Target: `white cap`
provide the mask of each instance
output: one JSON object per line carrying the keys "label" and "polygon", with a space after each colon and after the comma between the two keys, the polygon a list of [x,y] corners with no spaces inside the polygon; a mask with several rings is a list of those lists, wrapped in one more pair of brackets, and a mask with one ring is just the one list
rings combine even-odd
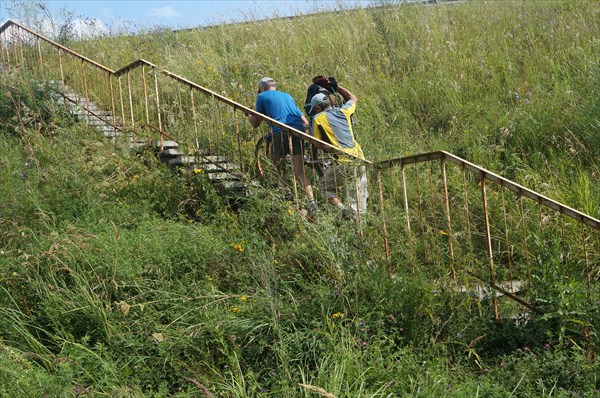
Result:
{"label": "white cap", "polygon": [[326,103],[329,103],[329,99],[328,96],[322,93],[318,93],[313,96],[310,103],[310,109],[309,107],[308,112],[310,114],[314,112],[315,107],[322,105]]}

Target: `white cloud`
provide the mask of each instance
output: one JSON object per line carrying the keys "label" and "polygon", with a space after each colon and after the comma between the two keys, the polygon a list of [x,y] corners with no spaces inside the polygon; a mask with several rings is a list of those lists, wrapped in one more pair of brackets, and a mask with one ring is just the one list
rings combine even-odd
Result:
{"label": "white cloud", "polygon": [[70,24],[70,33],[77,38],[86,38],[98,36],[102,35],[108,32],[108,30],[105,25],[101,20],[97,19],[74,19]]}
{"label": "white cloud", "polygon": [[164,7],[156,8],[151,9],[149,15],[157,17],[168,17],[166,18],[177,17],[182,16],[177,10],[172,7],[168,6]]}

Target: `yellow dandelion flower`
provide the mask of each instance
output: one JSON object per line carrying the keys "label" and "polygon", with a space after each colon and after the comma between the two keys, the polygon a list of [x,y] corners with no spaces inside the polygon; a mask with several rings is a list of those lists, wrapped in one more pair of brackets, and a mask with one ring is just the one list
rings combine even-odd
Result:
{"label": "yellow dandelion flower", "polygon": [[244,251],[244,247],[240,244],[230,244],[231,247],[235,250],[241,253],[245,252]]}
{"label": "yellow dandelion flower", "polygon": [[247,297],[243,295],[239,297],[240,301],[247,301]]}
{"label": "yellow dandelion flower", "polygon": [[231,306],[229,310],[234,314],[236,314],[240,312],[240,308],[236,306]]}
{"label": "yellow dandelion flower", "polygon": [[337,312],[333,314],[332,313],[331,318],[333,318],[334,319],[343,317],[343,313],[339,312]]}
{"label": "yellow dandelion flower", "polygon": [[274,265],[279,265],[279,261],[276,259],[274,259]]}
{"label": "yellow dandelion flower", "polygon": [[195,168],[194,171],[195,174],[198,174],[203,173],[203,169],[197,168]]}
{"label": "yellow dandelion flower", "polygon": [[438,234],[443,235],[448,235],[448,234],[447,232],[443,230],[439,230],[438,233]]}

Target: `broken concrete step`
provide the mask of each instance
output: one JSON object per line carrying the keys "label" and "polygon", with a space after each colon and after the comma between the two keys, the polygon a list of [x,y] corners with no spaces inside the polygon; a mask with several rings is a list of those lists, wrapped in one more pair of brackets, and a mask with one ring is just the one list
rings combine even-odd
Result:
{"label": "broken concrete step", "polygon": [[197,167],[203,170],[207,173],[219,172],[224,171],[235,171],[239,170],[239,167],[235,164],[226,163],[217,165],[218,164],[211,163],[208,163],[200,165]]}

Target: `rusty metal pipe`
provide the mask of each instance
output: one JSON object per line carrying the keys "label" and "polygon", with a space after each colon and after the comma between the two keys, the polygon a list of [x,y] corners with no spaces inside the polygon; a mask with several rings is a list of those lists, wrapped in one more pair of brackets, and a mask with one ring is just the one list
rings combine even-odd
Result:
{"label": "rusty metal pipe", "polygon": [[[496,286],[496,283],[494,273],[494,265],[492,247],[491,235],[490,230],[488,208],[486,186],[486,180],[484,175],[482,173],[481,178],[481,193],[483,208],[484,222],[484,226],[486,241],[486,246],[488,255],[490,279],[490,286]],[[493,304],[494,316],[497,323],[499,321],[498,308],[498,303],[495,294],[493,300]]]}

